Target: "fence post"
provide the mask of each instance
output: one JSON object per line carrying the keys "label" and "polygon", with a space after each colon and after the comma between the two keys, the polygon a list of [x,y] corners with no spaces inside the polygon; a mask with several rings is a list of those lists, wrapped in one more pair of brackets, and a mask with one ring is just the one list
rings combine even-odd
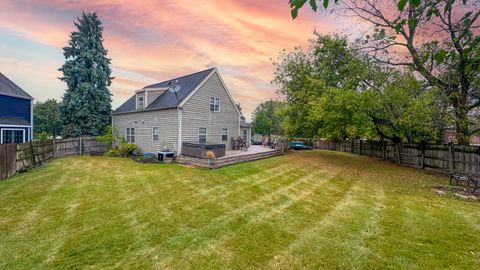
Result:
{"label": "fence post", "polygon": [[395,148],[397,156],[397,163],[400,164],[401,164],[401,160],[400,151],[399,143],[395,142],[394,145],[395,143]]}
{"label": "fence post", "polygon": [[360,144],[359,155],[362,155],[362,150],[363,146],[362,148],[363,142],[360,138]]}
{"label": "fence post", "polygon": [[35,153],[33,143],[33,141],[30,141],[29,144],[30,144],[31,156],[31,163],[32,161],[31,166],[34,167],[35,165]]}
{"label": "fence post", "polygon": [[82,136],[80,136],[79,139],[79,145],[80,155],[83,155],[83,145]]}
{"label": "fence post", "polygon": [[370,150],[369,157],[372,157],[373,153],[372,154],[373,150],[373,141],[371,140],[369,140],[370,145],[370,149],[369,152]]}
{"label": "fence post", "polygon": [[354,139],[352,139],[351,142],[351,153],[354,153]]}
{"label": "fence post", "polygon": [[426,146],[424,141],[423,141],[420,143],[421,153],[420,166],[423,170],[425,167],[424,165],[425,161],[425,150]]}
{"label": "fence post", "polygon": [[386,147],[387,149],[386,141],[382,140],[382,159],[385,160],[386,158]]}
{"label": "fence post", "polygon": [[52,158],[55,158],[56,154],[55,151],[56,153],[55,142],[55,137],[53,137],[52,142],[52,151],[53,149],[52,154]]}
{"label": "fence post", "polygon": [[454,155],[453,144],[451,143],[450,142],[448,146],[449,162],[449,170],[450,174],[453,174],[455,169],[454,162]]}

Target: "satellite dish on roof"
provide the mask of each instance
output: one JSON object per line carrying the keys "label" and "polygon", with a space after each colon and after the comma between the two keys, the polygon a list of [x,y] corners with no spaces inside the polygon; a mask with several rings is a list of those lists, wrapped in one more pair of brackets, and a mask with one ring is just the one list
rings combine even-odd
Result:
{"label": "satellite dish on roof", "polygon": [[181,90],[181,86],[179,84],[178,80],[175,80],[175,82],[172,82],[172,81],[167,84],[169,87],[168,86],[168,91],[174,93],[178,101],[178,98],[177,93]]}

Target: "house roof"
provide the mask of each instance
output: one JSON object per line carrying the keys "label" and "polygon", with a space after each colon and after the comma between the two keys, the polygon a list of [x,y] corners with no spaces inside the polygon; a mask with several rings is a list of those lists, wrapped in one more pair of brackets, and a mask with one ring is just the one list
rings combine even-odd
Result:
{"label": "house roof", "polygon": [[28,121],[21,117],[17,117],[1,116],[0,119],[0,126],[3,125],[19,125],[29,126],[30,124]]}
{"label": "house roof", "polygon": [[136,95],[134,95],[125,102],[114,111],[113,114],[120,114],[141,111],[159,109],[175,108],[193,92],[216,68],[212,68],[184,76],[167,80],[162,82],[146,86],[142,89],[159,88],[168,87],[168,83],[178,80],[178,83],[181,87],[180,91],[177,94],[177,98],[173,92],[166,91],[162,94],[155,100],[149,104],[147,108],[141,109],[136,110]]}
{"label": "house roof", "polygon": [[31,96],[14,83],[4,75],[0,72],[0,95],[3,95],[17,97],[27,99],[34,99]]}

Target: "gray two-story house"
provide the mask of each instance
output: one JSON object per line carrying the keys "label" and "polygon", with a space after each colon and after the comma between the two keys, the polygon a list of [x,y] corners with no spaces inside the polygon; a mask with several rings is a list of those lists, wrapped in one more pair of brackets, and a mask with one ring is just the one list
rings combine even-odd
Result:
{"label": "gray two-story house", "polygon": [[182,142],[190,142],[204,144],[225,144],[227,150],[232,148],[232,139],[240,136],[250,142],[250,126],[245,123],[235,102],[216,68],[206,70],[147,86],[139,90],[136,90],[134,95],[113,112],[113,126],[126,141],[137,145],[140,152],[150,152],[155,153],[165,148],[181,153]]}

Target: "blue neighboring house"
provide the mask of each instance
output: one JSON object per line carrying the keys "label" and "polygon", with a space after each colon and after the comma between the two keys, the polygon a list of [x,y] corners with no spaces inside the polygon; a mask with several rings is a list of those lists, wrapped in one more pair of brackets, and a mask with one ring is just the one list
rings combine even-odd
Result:
{"label": "blue neighboring house", "polygon": [[0,74],[0,144],[17,143],[21,143],[31,141],[33,136],[33,98],[27,93],[1,73]]}

